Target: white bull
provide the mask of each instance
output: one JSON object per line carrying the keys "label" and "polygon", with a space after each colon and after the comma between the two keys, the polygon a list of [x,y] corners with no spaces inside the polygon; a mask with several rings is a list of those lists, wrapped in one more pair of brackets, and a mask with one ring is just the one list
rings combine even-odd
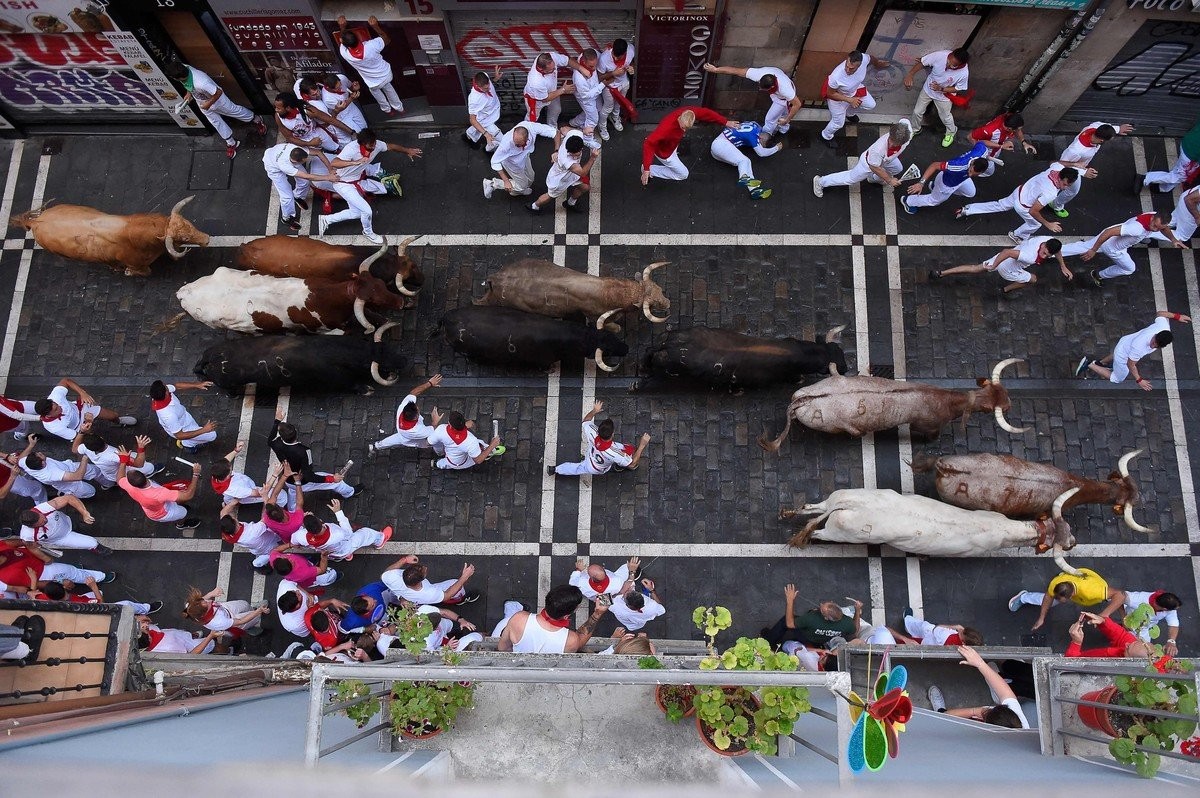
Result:
{"label": "white bull", "polygon": [[781,519],[818,515],[790,539],[789,546],[803,547],[813,540],[857,544],[886,544],[906,552],[937,557],[962,557],[979,556],[1002,548],[1033,546],[1041,553],[1053,547],[1055,559],[1065,571],[1074,572],[1062,559],[1062,553],[1076,545],[1069,524],[1061,517],[1062,506],[1079,488],[1073,488],[1055,499],[1051,518],[1033,521],[1016,521],[991,511],[963,509],[920,495],[903,495],[889,489],[845,489],[835,491],[823,502],[780,512]]}

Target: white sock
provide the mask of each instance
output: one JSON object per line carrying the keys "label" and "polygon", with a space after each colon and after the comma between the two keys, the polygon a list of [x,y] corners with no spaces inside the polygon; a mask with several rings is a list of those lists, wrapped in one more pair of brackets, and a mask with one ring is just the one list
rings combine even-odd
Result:
{"label": "white sock", "polygon": [[574,206],[577,202],[577,198],[570,198],[568,199],[567,199],[565,204],[568,206]]}

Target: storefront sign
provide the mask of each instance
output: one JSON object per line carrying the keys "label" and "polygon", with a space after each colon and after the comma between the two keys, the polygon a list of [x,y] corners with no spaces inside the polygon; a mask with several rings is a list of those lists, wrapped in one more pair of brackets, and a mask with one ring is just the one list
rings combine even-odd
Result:
{"label": "storefront sign", "polygon": [[268,99],[272,99],[280,92],[292,92],[296,78],[332,71],[343,72],[326,40],[313,3],[303,0],[258,0],[252,4],[240,0],[209,0],[244,59],[256,76]]}
{"label": "storefront sign", "polygon": [[1136,10],[1161,11],[1188,11],[1200,13],[1200,4],[1192,0],[1126,0],[1127,9]]}
{"label": "storefront sign", "polygon": [[133,33],[109,32],[104,35],[128,65],[154,95],[162,107],[181,128],[199,128],[201,124],[192,107],[183,103],[176,87],[172,85],[151,58]]}
{"label": "storefront sign", "polygon": [[703,99],[707,73],[703,71],[703,63],[710,61],[714,41],[716,16],[713,8],[706,13],[679,13],[651,8],[642,17],[639,33],[637,61],[635,105],[640,111],[665,112],[681,105],[698,105]]}
{"label": "storefront sign", "polygon": [[[1092,0],[970,0],[973,5],[994,5],[1016,7],[1067,10],[1073,10],[1086,8]],[[933,2],[957,2],[957,0],[933,0]]]}
{"label": "storefront sign", "polygon": [[80,0],[0,0],[0,33],[12,34],[17,33],[63,34],[70,33],[98,33],[117,30],[106,12],[107,2]]}

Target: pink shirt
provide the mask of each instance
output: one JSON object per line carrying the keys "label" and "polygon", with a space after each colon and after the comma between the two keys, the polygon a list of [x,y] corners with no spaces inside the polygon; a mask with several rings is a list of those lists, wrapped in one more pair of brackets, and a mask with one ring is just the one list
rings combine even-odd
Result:
{"label": "pink shirt", "polygon": [[315,580],[320,574],[320,570],[305,557],[289,553],[272,552],[269,556],[269,562],[273,565],[277,560],[285,559],[291,562],[293,567],[286,579],[295,583],[302,588],[311,588]]}
{"label": "pink shirt", "polygon": [[180,492],[153,483],[149,486],[144,488],[137,488],[131,485],[126,477],[117,482],[121,488],[142,507],[147,517],[151,519],[160,519],[167,515],[166,504],[170,502],[177,502]]}
{"label": "pink shirt", "polygon": [[298,508],[289,512],[283,508],[287,518],[282,522],[276,522],[264,513],[262,517],[262,521],[268,529],[279,535],[281,539],[286,540],[301,527],[303,521],[304,513],[302,509]]}

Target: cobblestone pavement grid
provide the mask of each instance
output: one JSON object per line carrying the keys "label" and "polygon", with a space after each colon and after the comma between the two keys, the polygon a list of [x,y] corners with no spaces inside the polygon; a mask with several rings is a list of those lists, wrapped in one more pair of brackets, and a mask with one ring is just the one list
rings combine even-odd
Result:
{"label": "cobblestone pavement grid", "polygon": [[[935,620],[971,622],[993,642],[1015,644],[1033,618],[1006,612],[1003,601],[1020,587],[1039,588],[1053,575],[1053,563],[1024,549],[981,559],[926,560],[875,547],[814,546],[798,552],[782,545],[792,530],[777,520],[778,508],[821,498],[836,488],[872,485],[932,493],[932,482],[904,465],[913,452],[1006,452],[1095,476],[1107,474],[1124,451],[1146,448],[1134,467],[1143,498],[1138,517],[1156,528],[1148,537],[1129,531],[1104,507],[1079,508],[1070,515],[1082,546],[1072,560],[1132,589],[1168,588],[1185,597],[1183,651],[1194,651],[1200,543],[1189,451],[1200,434],[1196,332],[1183,327],[1166,359],[1147,362],[1155,393],[1071,379],[1071,366],[1081,353],[1100,353],[1162,309],[1200,311],[1192,252],[1136,250],[1137,274],[1101,292],[1063,283],[1055,274],[1013,299],[1000,299],[998,277],[927,280],[927,269],[979,261],[1006,245],[1012,218],[951,219],[952,203],[908,217],[881,188],[830,189],[820,201],[809,190],[812,174],[845,168],[846,156],[807,144],[818,127],[806,122],[783,153],[754,167],[776,196],[754,204],[734,184],[733,169],[708,157],[709,128],[692,133],[684,158],[693,172],[688,182],[639,186],[636,164],[645,130],[626,131],[607,144],[585,213],[531,215],[502,193],[488,202],[478,192],[487,159],[461,145],[454,130],[421,142],[427,156],[414,164],[397,158],[406,196],[377,202],[376,229],[393,239],[421,234],[411,250],[429,279],[415,304],[398,315],[408,367],[396,387],[367,395],[307,396],[265,393],[249,400],[201,391],[184,396],[195,417],[221,423],[219,441],[199,457],[210,463],[245,437],[248,473],[260,479],[269,465],[265,438],[280,403],[329,469],[352,459],[369,492],[347,504],[352,520],[398,528],[386,551],[346,562],[336,595],[374,578],[391,557],[416,549],[443,578],[472,560],[486,598],[466,615],[492,625],[510,595],[534,604],[548,585],[566,580],[577,554],[612,566],[640,552],[670,609],[655,634],[691,638],[690,609],[718,601],[734,609],[736,633],[752,632],[778,616],[783,583],[796,582],[805,599],[854,595],[868,602],[868,619],[894,621],[907,603]],[[146,388],[153,378],[187,379],[200,350],[225,336],[188,319],[169,330],[177,287],[229,262],[237,243],[278,229],[278,216],[256,152],[246,151],[230,166],[205,139],[82,137],[2,145],[3,217],[52,198],[120,212],[167,209],[182,196],[197,194],[186,214],[215,241],[141,281],[38,251],[19,229],[7,228],[0,262],[4,341],[5,392],[14,397],[41,397],[60,375],[73,376],[112,407],[133,408],[154,441],[151,457],[167,460],[178,453],[150,417]],[[668,329],[704,324],[761,335],[811,336],[843,322],[851,367],[893,369],[897,376],[966,388],[1003,356],[1026,360],[1006,381],[1015,403],[1010,417],[1032,431],[1008,436],[985,415],[949,426],[936,441],[911,441],[904,430],[857,441],[797,430],[778,456],[758,449],[756,436],[781,428],[789,387],[730,395],[682,388],[628,394],[639,373],[639,356]],[[623,322],[631,354],[612,376],[572,362],[543,375],[471,364],[433,336],[439,315],[478,296],[486,274],[519,257],[541,257],[596,274],[633,276],[656,259],[672,262],[654,275],[674,304],[664,328],[631,314]],[[122,571],[111,597],[164,598],[175,608],[186,584],[222,585],[232,597],[273,598],[275,582],[252,573],[247,554],[231,552],[215,532],[216,498],[207,490],[193,505],[206,522],[192,534],[148,522],[119,494],[96,497],[97,535],[119,550],[104,565]],[[365,446],[386,428],[403,390],[436,372],[447,379],[422,405],[461,408],[485,430],[498,419],[509,453],[467,474],[433,473],[427,457],[405,449],[367,459]],[[1173,198],[1131,193],[1134,169],[1166,164],[1175,142],[1137,139],[1110,143],[1096,161],[1100,174],[1071,206],[1063,236],[1071,241]],[[606,402],[625,440],[649,430],[653,438],[645,468],[594,480],[548,480],[543,464],[578,457],[579,420],[595,397]],[[1002,196],[1048,161],[1011,155],[997,176],[979,183],[983,200]],[[945,153],[924,135],[906,153],[921,166]],[[848,128],[852,153],[875,139],[877,127]],[[1048,629],[1052,644],[1062,645],[1070,613],[1061,611]],[[360,243],[351,224],[332,228],[330,240]],[[279,630],[260,645],[280,651],[290,638]],[[23,504],[8,498],[0,511],[9,525]],[[99,566],[95,555],[70,553],[68,560]],[[1067,141],[1038,141],[1047,156]]]}

